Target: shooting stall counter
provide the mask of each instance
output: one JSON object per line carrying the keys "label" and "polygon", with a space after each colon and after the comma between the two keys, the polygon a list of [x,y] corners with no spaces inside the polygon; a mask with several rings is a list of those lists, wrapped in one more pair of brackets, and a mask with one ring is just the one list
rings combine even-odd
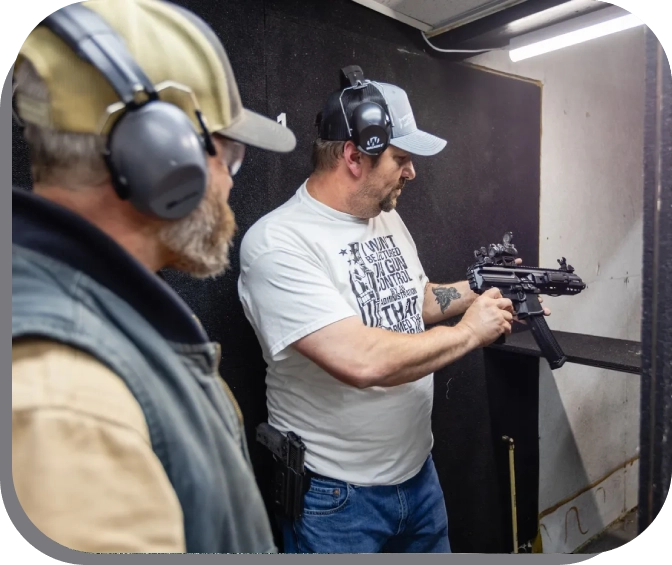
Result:
{"label": "shooting stall counter", "polygon": [[[567,363],[573,363],[639,375],[641,371],[641,343],[632,341],[565,332],[553,331],[556,339],[567,356]],[[542,354],[530,331],[521,331],[508,336],[505,344],[498,345],[492,344],[490,348],[515,354],[542,358]]]}

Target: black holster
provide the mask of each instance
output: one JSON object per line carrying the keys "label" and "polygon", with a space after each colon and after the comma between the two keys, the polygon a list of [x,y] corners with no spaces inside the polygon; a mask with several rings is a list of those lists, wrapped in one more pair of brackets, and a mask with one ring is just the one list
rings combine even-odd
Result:
{"label": "black holster", "polygon": [[266,423],[261,423],[256,430],[256,437],[257,441],[268,448],[273,455],[273,474],[271,494],[273,505],[280,516],[292,519],[299,518],[303,512],[304,497],[310,485],[310,479],[304,467],[304,460],[305,446],[300,437],[292,432],[284,434]]}

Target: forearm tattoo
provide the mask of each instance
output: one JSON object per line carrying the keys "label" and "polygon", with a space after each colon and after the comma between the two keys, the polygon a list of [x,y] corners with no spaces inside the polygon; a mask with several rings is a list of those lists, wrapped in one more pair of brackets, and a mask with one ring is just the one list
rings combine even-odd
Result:
{"label": "forearm tattoo", "polygon": [[445,313],[452,301],[461,298],[461,294],[453,287],[445,287],[439,286],[437,287],[433,287],[432,290],[436,297],[436,301],[439,305],[442,313]]}

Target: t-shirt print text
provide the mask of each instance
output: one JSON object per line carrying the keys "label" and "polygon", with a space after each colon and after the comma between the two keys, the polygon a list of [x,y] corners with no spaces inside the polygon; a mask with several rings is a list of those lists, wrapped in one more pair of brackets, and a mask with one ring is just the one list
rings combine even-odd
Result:
{"label": "t-shirt print text", "polygon": [[372,238],[368,241],[348,243],[347,249],[341,249],[340,254],[348,263],[350,284],[357,301],[363,321],[366,325],[403,333],[420,333],[425,330],[418,301],[418,292],[408,271],[408,266],[399,247],[395,244],[393,235]]}

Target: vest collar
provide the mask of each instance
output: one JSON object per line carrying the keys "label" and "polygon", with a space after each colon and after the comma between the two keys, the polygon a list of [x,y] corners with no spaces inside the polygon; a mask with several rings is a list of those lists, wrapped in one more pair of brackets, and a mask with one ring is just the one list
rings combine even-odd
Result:
{"label": "vest collar", "polygon": [[167,283],[140,263],[106,234],[77,214],[28,190],[14,188],[12,195],[13,216],[12,229],[13,245],[26,248],[66,264],[90,277],[125,301],[140,314],[168,341],[185,344],[199,344],[208,343],[208,337],[192,311]]}

